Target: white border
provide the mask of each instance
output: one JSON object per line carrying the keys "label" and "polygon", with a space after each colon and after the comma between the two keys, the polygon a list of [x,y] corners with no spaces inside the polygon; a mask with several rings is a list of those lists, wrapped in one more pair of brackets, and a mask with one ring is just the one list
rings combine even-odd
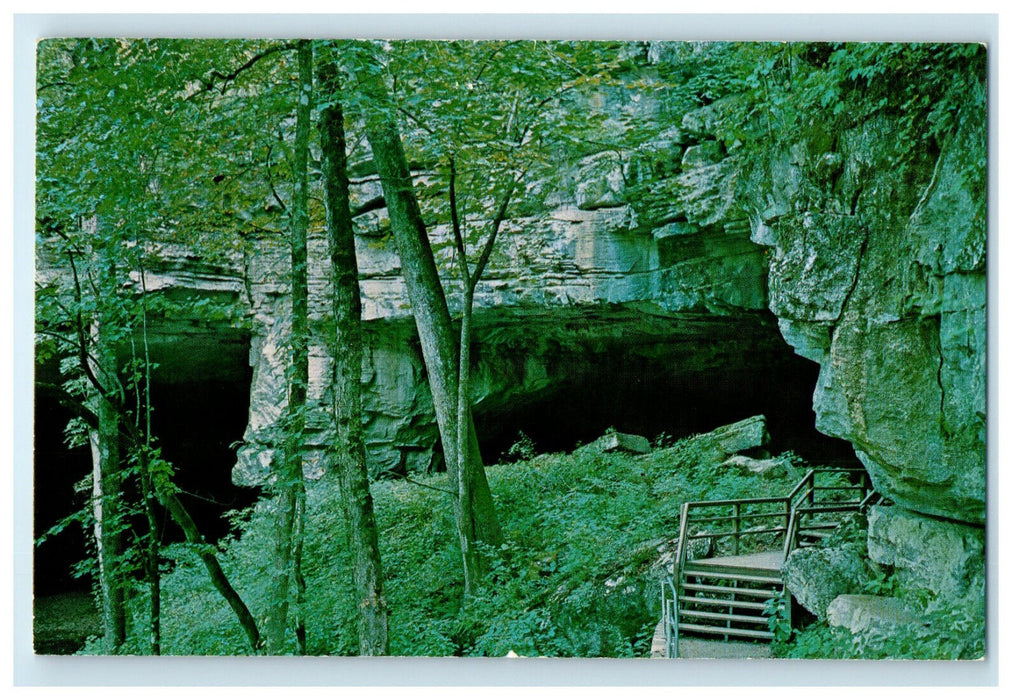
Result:
{"label": "white border", "polygon": [[[998,17],[988,15],[428,15],[23,15],[14,17],[14,221],[13,256],[0,258],[13,282],[13,445],[14,449],[13,498],[4,490],[3,503],[15,520],[12,556],[3,559],[14,562],[14,681],[16,685],[134,686],[138,685],[271,686],[363,685],[368,686],[579,686],[690,685],[859,686],[994,685],[1001,656],[996,641],[997,502],[998,324],[999,242],[1003,253],[1009,243],[998,238],[997,199],[998,140]],[[251,37],[256,36],[450,38],[501,38],[803,40],[905,40],[982,41],[988,43],[991,89],[989,258],[990,312],[989,405],[989,587],[989,660],[981,662],[860,662],[726,661],[423,659],[109,658],[35,657],[31,652],[31,465],[33,178],[34,43],[37,38],[62,35]],[[209,4],[182,2],[174,9],[201,9]],[[550,4],[521,2],[517,9],[539,9]],[[372,8],[385,11],[391,3],[381,2]],[[264,3],[252,2],[247,7],[259,10]]]}

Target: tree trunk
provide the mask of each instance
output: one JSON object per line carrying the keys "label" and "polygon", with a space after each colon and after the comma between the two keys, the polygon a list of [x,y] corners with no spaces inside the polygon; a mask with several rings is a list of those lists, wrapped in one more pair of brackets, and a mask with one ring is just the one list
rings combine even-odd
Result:
{"label": "tree trunk", "polygon": [[293,568],[295,588],[295,632],[298,654],[304,656],[307,652],[307,640],[304,610],[306,598],[306,583],[302,569],[304,540],[306,525],[306,491],[302,488],[298,494],[298,498],[296,503],[293,560]]}
{"label": "tree trunk", "polygon": [[138,451],[139,468],[144,498],[148,530],[146,539],[145,570],[149,593],[149,646],[151,655],[161,655],[161,614],[160,610],[161,582],[159,567],[159,550],[160,546],[157,507],[158,503],[153,488],[152,480],[149,473],[148,444]]}
{"label": "tree trunk", "polygon": [[498,232],[505,217],[517,180],[510,182],[491,223],[491,227],[481,255],[472,274],[458,210],[455,158],[449,158],[450,174],[448,191],[452,229],[456,245],[456,254],[462,282],[462,314],[460,330],[456,415],[457,425],[457,453],[456,466],[458,490],[455,510],[464,572],[464,598],[469,598],[477,592],[484,566],[477,545],[477,533],[471,514],[471,487],[469,455],[469,439],[472,431],[470,391],[471,337],[475,291],[492,253]]}
{"label": "tree trunk", "polygon": [[307,256],[308,198],[308,155],[312,90],[312,49],[310,40],[302,40],[298,44],[300,90],[294,148],[294,182],[291,235],[292,364],[288,395],[284,442],[276,484],[278,490],[277,521],[272,592],[267,629],[268,650],[271,655],[285,653],[291,581],[299,566],[295,566],[294,555],[303,549],[294,542],[297,503],[303,496],[303,448],[308,374],[308,260]]}
{"label": "tree trunk", "polygon": [[474,290],[468,279],[463,290],[463,314],[461,323],[459,369],[456,413],[458,449],[455,467],[458,486],[456,512],[464,573],[464,597],[468,598],[476,593],[482,571],[482,566],[477,547],[477,535],[474,521],[471,515],[471,493],[470,464],[467,457],[470,453],[469,440],[471,433],[471,412],[469,390],[470,346],[472,312]]}
{"label": "tree trunk", "polygon": [[188,542],[196,547],[198,553],[209,575],[214,587],[228,603],[235,614],[250,643],[252,650],[257,651],[261,649],[262,643],[256,623],[248,608],[228,580],[214,553],[215,547],[207,543],[195,523],[174,492],[169,488],[161,488],[157,483],[156,490],[160,502],[167,510],[173,519],[183,531]]}
{"label": "tree trunk", "polygon": [[473,534],[476,541],[495,546],[502,543],[502,536],[480,454],[472,416],[464,415],[466,431],[462,441],[457,438],[458,355],[452,323],[423,220],[419,209],[399,132],[393,120],[385,120],[369,128],[369,139],[400,256],[403,274],[412,306],[427,371],[441,439],[453,491],[459,495],[458,442],[464,442],[467,448],[463,461]]}
{"label": "tree trunk", "polygon": [[[360,654],[369,656],[388,654],[388,613],[383,588],[383,575],[372,497],[370,493],[362,424],[361,360],[363,353],[360,294],[352,217],[350,212],[343,113],[339,105],[333,102],[321,110],[320,128],[325,184],[325,201],[333,284],[332,308],[335,330],[330,349],[334,364],[333,383],[333,407],[336,435],[331,463],[339,477],[349,531],[349,544],[352,551],[354,588],[360,602],[358,608],[358,631]],[[324,94],[333,95],[336,90],[336,68],[334,64],[324,64],[319,73],[319,82]]]}
{"label": "tree trunk", "polygon": [[[160,533],[158,519],[158,502],[150,469],[150,457],[153,441],[151,421],[152,410],[151,399],[151,376],[152,366],[148,336],[147,313],[147,289],[145,268],[139,257],[138,270],[142,288],[141,303],[144,391],[142,391],[137,372],[134,373],[134,390],[136,398],[136,411],[135,420],[136,430],[144,436],[144,444],[134,447],[137,458],[138,468],[148,528],[146,535],[146,546],[144,558],[144,566],[149,592],[149,648],[152,655],[161,655],[161,577],[159,567],[160,545]],[[134,342],[132,338],[132,359],[137,361],[134,350]],[[136,237],[135,242],[141,255],[141,250]],[[144,427],[140,422],[144,412]]]}
{"label": "tree trunk", "polygon": [[[94,469],[93,484],[96,541],[97,545],[105,649],[108,654],[118,653],[126,638],[125,589],[122,579],[123,533],[125,525],[122,504],[122,474],[119,444],[120,420],[118,411],[105,396],[105,392],[97,392],[96,403],[97,427],[90,432]],[[94,376],[105,377],[109,369],[117,365],[110,344],[106,341],[104,328],[101,321],[92,333],[95,361]]]}

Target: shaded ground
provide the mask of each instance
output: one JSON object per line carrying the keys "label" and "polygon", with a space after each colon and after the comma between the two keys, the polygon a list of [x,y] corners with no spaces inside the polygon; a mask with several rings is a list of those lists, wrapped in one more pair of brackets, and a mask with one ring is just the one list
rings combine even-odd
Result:
{"label": "shaded ground", "polygon": [[681,638],[679,641],[678,658],[693,659],[709,659],[732,658],[742,659],[757,658],[771,658],[771,650],[769,644],[746,642],[713,640],[692,638]]}
{"label": "shaded ground", "polygon": [[50,595],[36,596],[34,606],[34,649],[36,654],[55,655],[73,654],[81,648],[89,636],[98,635],[101,631],[101,621],[92,594],[85,592],[75,592]]}
{"label": "shaded ground", "polygon": [[[682,659],[714,659],[733,658],[737,659],[772,658],[771,646],[766,643],[759,643],[739,641],[727,641],[689,637],[680,637],[678,641],[677,658]],[[654,633],[650,655],[654,659],[667,659],[664,619],[659,621]]]}

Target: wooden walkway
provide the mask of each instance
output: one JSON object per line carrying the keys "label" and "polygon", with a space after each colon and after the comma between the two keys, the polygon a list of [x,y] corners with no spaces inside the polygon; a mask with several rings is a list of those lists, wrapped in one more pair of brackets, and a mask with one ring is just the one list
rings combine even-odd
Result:
{"label": "wooden walkway", "polygon": [[[683,503],[680,532],[672,578],[662,593],[665,657],[705,658],[700,654],[712,654],[724,659],[757,656],[747,653],[746,647],[773,639],[771,616],[781,609],[786,615],[792,606],[781,575],[781,568],[792,549],[813,545],[835,530],[844,515],[865,509],[876,494],[863,468],[810,470],[788,496]],[[726,651],[717,644],[739,643]]]}

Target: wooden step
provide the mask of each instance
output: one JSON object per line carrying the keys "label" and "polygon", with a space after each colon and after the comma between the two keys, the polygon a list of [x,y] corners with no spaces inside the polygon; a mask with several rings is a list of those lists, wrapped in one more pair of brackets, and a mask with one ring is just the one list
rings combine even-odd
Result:
{"label": "wooden step", "polygon": [[741,623],[759,625],[768,623],[768,618],[762,615],[752,616],[693,610],[681,609],[677,611],[677,616],[694,618],[706,620],[715,620],[723,622]]}
{"label": "wooden step", "polygon": [[769,631],[721,627],[688,623],[676,623],[672,626],[678,631],[698,633],[702,634],[721,635],[732,637],[736,636],[762,640],[772,640],[773,634]]}
{"label": "wooden step", "polygon": [[740,588],[734,587],[704,584],[690,583],[683,583],[683,589],[690,591],[698,591],[708,593],[725,593],[740,596],[753,597],[765,599],[770,598],[774,596],[774,591],[763,589]]}
{"label": "wooden step", "polygon": [[735,600],[730,599],[689,596],[678,596],[677,600],[683,602],[703,605],[723,607],[734,607],[760,610],[764,611],[767,607],[766,603]]}
{"label": "wooden step", "polygon": [[734,569],[761,570],[775,572],[780,571],[784,560],[782,551],[776,550],[759,552],[691,559],[685,562],[689,565],[702,566],[714,566]]}
{"label": "wooden step", "polygon": [[710,566],[696,566],[688,565],[682,572],[685,577],[719,578],[720,579],[733,580],[770,585],[782,585],[782,580],[780,574],[764,570],[732,569]]}
{"label": "wooden step", "polygon": [[803,529],[812,530],[829,530],[837,528],[842,523],[834,522],[828,522],[823,521],[819,522],[813,522],[802,524]]}

